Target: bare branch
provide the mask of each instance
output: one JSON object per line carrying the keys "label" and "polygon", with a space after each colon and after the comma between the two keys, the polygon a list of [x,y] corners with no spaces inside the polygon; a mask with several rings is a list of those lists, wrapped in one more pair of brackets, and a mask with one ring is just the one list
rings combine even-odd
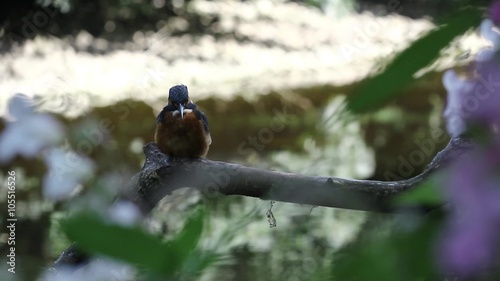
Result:
{"label": "bare branch", "polygon": [[145,213],[149,212],[166,195],[179,188],[186,187],[198,188],[206,197],[213,197],[217,194],[249,196],[264,199],[303,204],[367,211],[385,212],[390,210],[386,200],[392,196],[416,186],[431,175],[435,170],[440,168],[456,157],[472,147],[472,141],[461,138],[456,138],[451,140],[447,147],[438,153],[422,174],[409,179],[397,181],[380,181],[345,179],[341,178],[320,176],[309,176],[258,169],[230,163],[200,159],[175,158],[164,154],[160,151],[155,143],[150,143],[145,146],[146,161],[142,170],[134,179],[131,189],[127,190],[128,197],[138,204]]}

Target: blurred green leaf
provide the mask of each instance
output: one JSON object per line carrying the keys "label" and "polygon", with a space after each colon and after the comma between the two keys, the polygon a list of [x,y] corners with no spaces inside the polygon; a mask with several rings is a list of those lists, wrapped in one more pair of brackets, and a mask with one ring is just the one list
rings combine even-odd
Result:
{"label": "blurred green leaf", "polygon": [[92,253],[98,253],[110,256],[136,265],[145,267],[163,273],[170,273],[174,271],[173,267],[176,263],[176,257],[169,252],[170,248],[165,245],[161,240],[136,228],[128,228],[107,223],[95,215],[86,213],[75,216],[63,222],[63,229],[70,239],[76,241],[81,248]]}
{"label": "blurred green leaf", "polygon": [[200,207],[193,212],[187,220],[183,228],[179,234],[173,239],[169,243],[175,251],[180,259],[184,261],[189,255],[189,254],[195,250],[201,237],[202,232],[205,220],[207,213],[206,209]]}
{"label": "blurred green leaf", "polygon": [[[359,239],[343,248],[338,252],[334,254],[333,271],[334,280],[353,281],[379,280],[392,281],[409,280],[407,281],[437,280],[433,256],[436,236],[441,227],[443,217],[439,214],[433,214],[423,217],[408,217],[400,218],[400,222],[390,227],[391,231],[387,231],[388,226],[385,222],[382,226],[363,230],[365,231]],[[408,224],[414,226],[409,228]]]}
{"label": "blurred green leaf", "polygon": [[447,21],[441,26],[431,31],[424,36],[412,43],[412,45],[400,53],[386,68],[383,72],[373,77],[369,78],[353,93],[348,97],[348,107],[351,111],[359,113],[375,109],[387,102],[399,92],[404,86],[413,81],[413,77],[415,73],[435,60],[438,56],[441,50],[445,47],[456,37],[466,32],[469,28],[477,26],[481,20],[483,12],[478,9],[469,8],[461,11]]}
{"label": "blurred green leaf", "polygon": [[434,254],[436,253],[435,249],[437,236],[442,227],[442,224],[444,220],[443,213],[439,212],[434,212],[422,218],[417,224],[416,229],[399,229],[392,237],[389,241],[397,253],[397,263],[399,276],[399,280],[413,280],[417,281],[424,280],[438,280],[435,264],[436,260]]}
{"label": "blurred green leaf", "polygon": [[357,281],[374,280],[384,280],[386,281],[397,280],[396,272],[394,271],[396,254],[393,248],[388,246],[386,241],[373,237],[370,239],[364,239],[353,243],[343,248],[335,254],[333,266],[333,280]]}
{"label": "blurred green leaf", "polygon": [[197,246],[203,229],[203,223],[207,212],[203,209],[198,209],[190,216],[181,232],[169,241],[165,242],[156,237],[146,233],[142,230],[138,228],[129,228],[111,224],[100,219],[97,215],[87,213],[78,215],[68,219],[63,222],[63,229],[70,239],[76,241],[81,248],[89,252],[102,254],[161,273],[164,276],[171,276],[180,271],[189,255]]}
{"label": "blurred green leaf", "polygon": [[436,205],[443,204],[444,201],[438,189],[434,182],[430,181],[426,181],[426,182],[422,184],[417,186],[410,190],[405,192],[394,198],[395,203],[398,205],[431,205]]}

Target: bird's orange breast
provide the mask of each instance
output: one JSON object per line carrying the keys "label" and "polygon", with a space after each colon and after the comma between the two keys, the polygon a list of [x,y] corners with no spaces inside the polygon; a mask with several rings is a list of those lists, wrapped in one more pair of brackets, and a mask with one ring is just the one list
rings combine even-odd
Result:
{"label": "bird's orange breast", "polygon": [[194,112],[185,113],[183,119],[178,115],[174,116],[171,112],[166,112],[162,118],[162,122],[158,122],[155,134],[155,141],[162,152],[179,157],[188,157],[192,158],[199,157],[203,157],[207,154],[209,145],[208,141],[211,137],[205,132],[202,121],[197,118]]}

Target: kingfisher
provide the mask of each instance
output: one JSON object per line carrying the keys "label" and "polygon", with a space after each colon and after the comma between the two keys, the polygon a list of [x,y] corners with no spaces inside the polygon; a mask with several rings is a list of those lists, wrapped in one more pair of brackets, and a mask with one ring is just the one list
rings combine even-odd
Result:
{"label": "kingfisher", "polygon": [[171,87],[169,91],[168,103],[159,114],[157,117],[157,125],[155,133],[155,141],[162,152],[171,155],[178,157],[191,158],[198,158],[205,157],[212,141],[208,126],[208,122],[204,113],[200,111],[194,103],[190,100],[187,86],[181,84]]}

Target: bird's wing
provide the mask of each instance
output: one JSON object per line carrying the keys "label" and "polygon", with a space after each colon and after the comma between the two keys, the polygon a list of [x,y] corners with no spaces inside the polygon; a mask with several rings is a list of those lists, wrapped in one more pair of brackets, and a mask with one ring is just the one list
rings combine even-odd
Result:
{"label": "bird's wing", "polygon": [[163,123],[163,117],[165,113],[165,108],[163,108],[161,112],[158,114],[156,119],[157,121],[157,123]]}
{"label": "bird's wing", "polygon": [[195,109],[195,113],[198,119],[200,119],[202,121],[204,128],[207,134],[208,133],[209,133],[208,121],[206,116],[202,111]]}

